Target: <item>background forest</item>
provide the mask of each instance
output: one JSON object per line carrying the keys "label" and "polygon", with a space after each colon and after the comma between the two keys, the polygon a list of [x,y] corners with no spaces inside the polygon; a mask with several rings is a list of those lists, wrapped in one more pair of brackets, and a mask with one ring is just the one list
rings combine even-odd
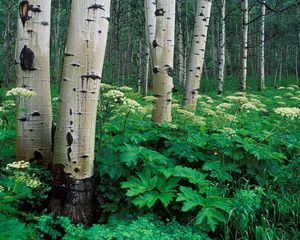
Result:
{"label": "background forest", "polygon": [[[46,166],[35,150],[33,158],[20,158],[18,151],[18,121],[23,121],[19,116],[29,111],[22,104],[36,97],[36,93],[25,88],[19,88],[18,79],[18,28],[20,21],[20,3],[29,1],[0,1],[0,227],[0,239],[117,239],[151,240],[196,239],[300,239],[300,83],[299,79],[300,23],[300,2],[296,0],[213,0],[196,0],[156,1],[156,4],[176,5],[174,36],[174,64],[164,65],[166,73],[173,82],[171,96],[170,118],[155,118],[152,110],[157,96],[155,72],[152,49],[160,45],[149,39],[149,24],[147,2],[153,1],[120,0],[102,1],[110,3],[110,16],[106,17],[109,23],[106,49],[101,80],[95,133],[90,136],[92,146],[95,138],[94,157],[87,168],[92,169],[92,183],[78,178],[82,167],[72,169],[77,177],[63,179],[65,185],[75,183],[75,190],[63,187],[62,194],[56,185],[65,170],[55,169],[56,160]],[[57,149],[67,146],[69,162],[75,153],[69,150],[76,139],[69,133],[60,138],[61,105],[66,82],[65,67],[70,55],[65,49],[70,35],[71,8],[77,0],[51,0],[50,59],[51,100],[53,116],[52,134],[48,144],[55,159],[59,159]],[[193,42],[197,37],[194,31],[197,17],[201,4],[211,4],[206,44],[201,50],[205,57],[200,75],[201,87],[193,90],[191,95],[199,95],[190,109],[185,103],[188,98],[189,59],[193,52]],[[240,87],[243,77],[243,58],[247,63],[246,72],[247,88]],[[245,25],[248,27],[247,44],[243,46]],[[57,211],[61,199],[68,201]],[[81,40],[76,38],[72,40],[74,46]],[[155,17],[161,15],[157,7]],[[247,58],[242,56],[247,48]],[[245,24],[245,12],[249,16]],[[262,50],[265,61],[262,65]],[[246,10],[244,2],[249,2]]]}

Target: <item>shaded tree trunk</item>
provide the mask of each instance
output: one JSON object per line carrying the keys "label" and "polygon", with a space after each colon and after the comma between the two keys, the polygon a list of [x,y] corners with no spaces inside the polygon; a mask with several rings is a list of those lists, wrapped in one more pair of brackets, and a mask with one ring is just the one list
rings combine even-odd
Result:
{"label": "shaded tree trunk", "polygon": [[226,32],[226,27],[225,23],[226,11],[226,0],[221,0],[221,10],[220,29],[220,34],[219,49],[219,53],[218,78],[218,95],[222,95],[224,90],[224,83],[225,63],[225,56]]}
{"label": "shaded tree trunk", "polygon": [[51,155],[51,137],[52,115],[51,109],[49,55],[50,27],[50,23],[51,1],[38,0],[24,1],[19,1],[19,13],[17,29],[16,58],[16,83],[17,87],[22,87],[37,93],[37,95],[29,99],[22,99],[19,105],[19,109],[25,109],[26,111],[19,111],[17,115],[17,130],[16,157],[18,161],[21,160],[29,161],[34,159],[42,162],[46,165],[49,163]]}
{"label": "shaded tree trunk", "polygon": [[91,224],[93,217],[92,201],[93,195],[94,155],[95,133],[96,116],[100,82],[102,77],[102,73],[106,44],[109,21],[110,1],[90,0],[73,0],[71,8],[71,17],[66,47],[65,51],[62,81],[61,85],[59,109],[57,125],[55,137],[53,163],[52,171],[53,173],[53,185],[50,204],[50,209],[57,215],[64,215],[70,217],[73,223],[81,223],[87,225]]}
{"label": "shaded tree trunk", "polygon": [[155,38],[152,43],[153,51],[153,87],[154,105],[152,113],[152,122],[155,124],[160,123],[171,122],[172,121],[171,110],[172,102],[173,80],[172,73],[173,75],[173,67],[175,28],[175,11],[176,1],[174,0],[167,1],[163,0],[157,0],[156,4],[157,4],[155,12],[156,20],[156,25]]}
{"label": "shaded tree trunk", "polygon": [[258,89],[261,91],[265,89],[265,20],[266,8],[265,6],[266,0],[262,0],[261,11],[261,16],[262,14],[261,21],[261,36],[260,43],[261,41],[260,54],[260,76]]}
{"label": "shaded tree trunk", "polygon": [[209,24],[212,0],[197,0],[197,9],[195,19],[194,33],[193,36],[192,43],[187,70],[187,77],[185,85],[183,100],[183,105],[191,110],[195,111],[196,109],[197,99],[199,91],[201,78],[202,77],[205,52],[207,37],[207,33]]}
{"label": "shaded tree trunk", "polygon": [[13,49],[12,51],[13,44],[12,37],[13,39],[12,26],[12,18],[13,6],[12,1],[8,1],[7,4],[6,26],[5,33],[5,82],[6,88],[8,88],[10,83],[11,75],[11,67],[13,60]]}
{"label": "shaded tree trunk", "polygon": [[248,47],[248,21],[249,17],[248,0],[241,0],[242,21],[242,27],[241,50],[241,73],[239,85],[239,91],[244,92],[246,92],[247,69]]}

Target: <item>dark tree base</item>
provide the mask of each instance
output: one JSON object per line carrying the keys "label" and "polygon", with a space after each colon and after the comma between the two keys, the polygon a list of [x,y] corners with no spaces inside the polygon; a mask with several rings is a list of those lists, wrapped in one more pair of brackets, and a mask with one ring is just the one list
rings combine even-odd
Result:
{"label": "dark tree base", "polygon": [[57,216],[68,216],[75,225],[80,223],[86,226],[90,226],[93,222],[93,207],[94,185],[94,181],[93,177],[85,179],[80,180],[69,177],[63,170],[63,165],[54,165],[52,168],[53,179],[52,182],[52,188],[50,198],[50,202],[49,209]]}

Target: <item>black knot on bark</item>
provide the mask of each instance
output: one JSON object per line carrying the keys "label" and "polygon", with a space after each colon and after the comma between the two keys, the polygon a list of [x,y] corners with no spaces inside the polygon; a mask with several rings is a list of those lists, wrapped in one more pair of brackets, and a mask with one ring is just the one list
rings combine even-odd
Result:
{"label": "black knot on bark", "polygon": [[157,67],[153,67],[153,73],[158,73],[159,71],[159,69]]}
{"label": "black knot on bark", "polygon": [[34,54],[32,50],[25,45],[24,46],[20,54],[20,63],[22,70],[32,70],[34,58]]}
{"label": "black knot on bark", "polygon": [[155,16],[164,16],[165,10],[164,12],[163,8],[159,9],[156,9],[155,14]]}
{"label": "black knot on bark", "polygon": [[153,48],[155,48],[159,46],[156,40],[153,40],[152,44]]}
{"label": "black knot on bark", "polygon": [[164,66],[166,69],[168,76],[171,77],[173,76],[173,69],[170,65],[166,64]]}
{"label": "black knot on bark", "polygon": [[97,9],[105,10],[104,7],[104,5],[96,4],[94,4],[88,7],[88,9],[98,10]]}

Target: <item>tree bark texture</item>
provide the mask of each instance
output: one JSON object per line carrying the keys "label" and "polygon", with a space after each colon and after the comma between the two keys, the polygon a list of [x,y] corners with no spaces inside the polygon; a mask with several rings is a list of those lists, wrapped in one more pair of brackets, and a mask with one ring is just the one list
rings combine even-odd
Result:
{"label": "tree bark texture", "polygon": [[50,207],[57,215],[64,215],[69,216],[74,223],[81,223],[87,225],[91,224],[93,212],[91,203],[93,192],[94,158],[95,130],[97,106],[105,52],[109,20],[110,4],[110,0],[73,0],[71,8],[71,16],[65,53],[60,95],[59,112],[54,144],[53,171],[53,189]]}
{"label": "tree bark texture", "polygon": [[241,73],[239,85],[239,91],[244,92],[246,92],[246,86],[247,72],[247,68],[248,48],[248,21],[249,17],[248,0],[241,0],[242,21],[242,25],[241,42]]}
{"label": "tree bark texture", "polygon": [[265,23],[266,5],[265,7],[266,0],[262,0],[261,11],[261,16],[262,14],[261,21],[261,36],[260,43],[261,41],[260,52],[260,77],[258,89],[261,91],[265,89]]}
{"label": "tree bark texture", "polygon": [[183,105],[191,110],[195,111],[196,109],[198,93],[199,93],[200,83],[203,71],[203,67],[205,52],[207,38],[207,34],[209,23],[211,10],[212,0],[197,0],[197,9],[195,19],[195,24],[190,54],[187,69],[187,77],[185,85],[183,100]]}
{"label": "tree bark texture", "polygon": [[173,75],[173,67],[175,28],[175,11],[176,1],[174,0],[167,1],[163,0],[157,0],[156,5],[155,15],[156,19],[156,27],[155,38],[152,43],[153,55],[153,88],[154,104],[152,114],[152,122],[155,124],[170,122],[172,121],[172,116],[171,112],[172,102],[173,80],[172,73]]}
{"label": "tree bark texture", "polygon": [[219,50],[219,54],[218,73],[218,95],[222,95],[224,90],[224,82],[225,64],[225,52],[226,46],[225,48],[226,40],[226,24],[225,20],[226,14],[226,0],[221,0],[221,10],[220,29],[220,33]]}
{"label": "tree bark texture", "polygon": [[50,43],[50,24],[51,0],[35,0],[25,1],[21,0],[19,3],[19,12],[17,28],[17,33],[16,54],[15,58],[16,64],[16,83],[17,87],[22,87],[34,92],[38,95],[28,99],[28,98],[20,100],[19,109],[25,109],[25,111],[19,111],[17,115],[17,130],[16,157],[18,161],[21,160],[29,161],[34,159],[43,162],[46,166],[49,162],[51,157],[51,134],[52,120],[50,88],[49,41]]}

